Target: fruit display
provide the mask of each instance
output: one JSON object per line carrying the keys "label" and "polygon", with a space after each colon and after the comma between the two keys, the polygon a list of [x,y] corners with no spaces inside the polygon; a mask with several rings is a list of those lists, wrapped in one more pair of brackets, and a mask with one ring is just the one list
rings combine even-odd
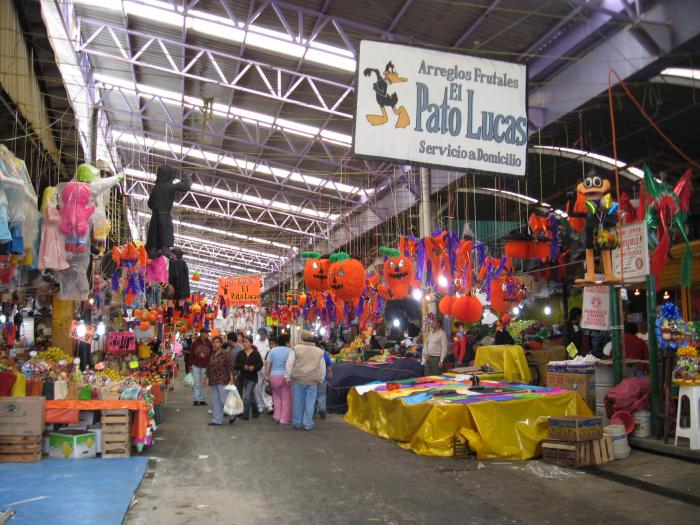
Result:
{"label": "fruit display", "polygon": [[60,348],[56,347],[49,347],[45,350],[37,353],[37,359],[48,362],[52,362],[57,363],[64,361],[68,362],[71,360],[71,356],[70,356]]}

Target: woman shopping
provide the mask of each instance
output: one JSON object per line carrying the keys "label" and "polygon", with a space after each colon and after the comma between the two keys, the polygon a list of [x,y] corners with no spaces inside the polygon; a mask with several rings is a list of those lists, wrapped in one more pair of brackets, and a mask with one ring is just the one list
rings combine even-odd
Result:
{"label": "woman shopping", "polygon": [[246,336],[243,341],[243,351],[239,352],[236,358],[235,367],[240,373],[239,381],[241,382],[241,387],[244,406],[244,411],[240,418],[248,421],[250,414],[251,406],[253,419],[259,417],[259,408],[255,399],[254,392],[258,379],[258,372],[263,368],[263,362],[259,353],[253,344],[253,340],[251,336]]}
{"label": "woman shopping", "polygon": [[269,382],[271,386],[274,411],[273,417],[280,425],[288,425],[291,421],[291,385],[285,378],[285,367],[289,353],[293,351],[288,345],[289,341],[289,334],[280,334],[277,339],[278,346],[274,347],[267,355],[265,366],[265,380]]}
{"label": "woman shopping", "polygon": [[223,341],[220,336],[216,336],[213,340],[213,345],[214,351],[210,358],[206,373],[206,377],[212,393],[213,417],[209,425],[222,425],[224,416],[224,406],[229,391],[224,387],[233,383],[234,379],[234,365],[229,354],[223,347]]}

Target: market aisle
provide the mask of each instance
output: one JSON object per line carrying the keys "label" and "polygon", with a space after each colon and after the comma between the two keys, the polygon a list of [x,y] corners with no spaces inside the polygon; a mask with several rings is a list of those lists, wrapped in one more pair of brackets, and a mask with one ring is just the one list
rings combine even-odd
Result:
{"label": "market aisle", "polygon": [[[540,462],[487,462],[419,457],[391,443],[348,427],[339,416],[332,415],[311,433],[276,426],[269,416],[219,427],[208,427],[206,407],[192,407],[189,391],[178,385],[165,410],[166,421],[159,429],[151,457],[155,460],[154,473],[144,479],[126,523],[130,525],[181,524],[197,521],[222,525],[309,523],[328,524],[383,523],[405,524],[434,523],[570,523],[659,523],[673,516],[674,524],[696,523],[699,507],[584,473],[557,470]],[[636,452],[626,468],[623,462],[612,463],[618,475],[627,471],[652,484],[656,477],[679,494],[700,494],[700,469],[698,465]]]}

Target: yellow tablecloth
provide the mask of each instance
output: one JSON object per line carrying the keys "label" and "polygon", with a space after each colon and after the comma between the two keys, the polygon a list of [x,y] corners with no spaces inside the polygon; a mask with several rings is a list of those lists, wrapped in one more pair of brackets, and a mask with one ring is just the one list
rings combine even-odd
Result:
{"label": "yellow tablecloth", "polygon": [[493,368],[502,371],[507,382],[517,382],[529,384],[532,378],[524,351],[522,347],[515,345],[494,345],[492,346],[481,346],[476,348],[475,366],[479,367],[487,364]]}
{"label": "yellow tablecloth", "polygon": [[453,437],[459,435],[466,439],[471,449],[475,451],[478,459],[512,459],[524,460],[541,455],[540,443],[548,434],[547,416],[591,415],[591,411],[577,393],[570,391],[549,395],[508,401],[487,401],[468,404],[440,404],[424,403],[413,405],[406,404],[400,399],[391,399],[371,390],[361,397],[353,387],[348,396],[348,410],[344,419],[356,428],[381,437],[397,441],[400,446],[421,455],[451,457],[453,453]]}

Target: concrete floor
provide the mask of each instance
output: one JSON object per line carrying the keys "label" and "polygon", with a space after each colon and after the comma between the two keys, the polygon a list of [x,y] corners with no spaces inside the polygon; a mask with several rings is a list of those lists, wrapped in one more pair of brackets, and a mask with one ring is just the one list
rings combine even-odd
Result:
{"label": "concrete floor", "polygon": [[270,416],[219,427],[208,427],[207,407],[192,407],[190,391],[178,386],[165,409],[165,421],[159,428],[155,444],[149,452],[152,462],[125,522],[130,525],[181,524],[197,522],[220,525],[275,524],[354,524],[365,523],[406,524],[566,524],[627,523],[634,524],[671,522],[675,525],[700,523],[700,465],[636,451],[627,459],[614,462],[604,468],[603,475],[560,469],[538,461],[506,462],[422,457],[399,448],[395,443],[366,434],[345,424],[341,416],[331,415],[310,433],[276,426]]}

